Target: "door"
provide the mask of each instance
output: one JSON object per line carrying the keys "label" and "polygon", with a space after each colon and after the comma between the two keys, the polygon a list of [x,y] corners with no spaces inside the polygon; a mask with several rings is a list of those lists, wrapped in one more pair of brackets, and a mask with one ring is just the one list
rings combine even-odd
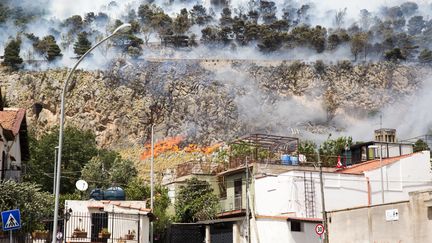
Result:
{"label": "door", "polygon": [[242,180],[240,179],[234,181],[234,209],[237,210],[242,209]]}
{"label": "door", "polygon": [[105,239],[99,238],[99,231],[100,233],[103,228],[108,228],[108,213],[92,213],[91,216],[91,241],[94,242],[107,242],[107,239]]}

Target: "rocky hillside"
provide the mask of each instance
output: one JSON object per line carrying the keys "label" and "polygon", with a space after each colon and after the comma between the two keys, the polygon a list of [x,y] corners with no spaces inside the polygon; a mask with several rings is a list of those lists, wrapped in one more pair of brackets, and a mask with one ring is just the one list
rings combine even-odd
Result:
{"label": "rocky hillside", "polygon": [[[333,119],[337,114],[347,114],[360,117],[372,114],[384,105],[390,104],[403,97],[412,94],[419,88],[425,68],[399,65],[391,63],[372,63],[353,66],[349,61],[334,64],[293,62],[256,62],[236,60],[227,61],[213,60],[141,60],[133,63],[120,59],[114,62],[104,71],[78,71],[69,89],[66,108],[66,123],[95,131],[100,146],[120,149],[141,144],[149,139],[151,124],[155,124],[158,138],[183,134],[190,142],[207,143],[229,139],[252,132],[271,132],[287,135],[305,130],[319,131],[318,127],[331,127]],[[11,72],[0,70],[0,81],[10,106],[27,108],[29,125],[38,134],[58,124],[61,85],[67,74],[67,69],[56,69],[42,72],[30,71]]]}

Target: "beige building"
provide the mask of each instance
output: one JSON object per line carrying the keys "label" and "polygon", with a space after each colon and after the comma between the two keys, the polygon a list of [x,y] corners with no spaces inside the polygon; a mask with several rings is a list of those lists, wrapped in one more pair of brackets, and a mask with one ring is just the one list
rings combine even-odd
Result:
{"label": "beige building", "polygon": [[432,191],[424,191],[412,192],[408,201],[404,201],[392,203],[346,209],[329,212],[328,217],[329,243],[368,243],[372,242],[376,243],[427,242],[432,242]]}

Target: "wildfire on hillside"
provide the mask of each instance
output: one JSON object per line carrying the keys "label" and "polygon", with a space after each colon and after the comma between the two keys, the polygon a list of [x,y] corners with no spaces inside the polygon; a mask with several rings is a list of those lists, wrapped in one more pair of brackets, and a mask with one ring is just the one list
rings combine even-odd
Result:
{"label": "wildfire on hillside", "polygon": [[[169,151],[173,152],[182,151],[189,153],[199,152],[206,154],[210,154],[216,151],[222,144],[220,143],[209,146],[202,147],[196,144],[190,144],[180,149],[180,144],[185,138],[181,136],[176,136],[174,137],[168,138],[158,142],[154,146],[154,156],[156,157],[161,154]],[[141,160],[145,160],[151,157],[151,143],[144,145],[144,151],[140,157]]]}

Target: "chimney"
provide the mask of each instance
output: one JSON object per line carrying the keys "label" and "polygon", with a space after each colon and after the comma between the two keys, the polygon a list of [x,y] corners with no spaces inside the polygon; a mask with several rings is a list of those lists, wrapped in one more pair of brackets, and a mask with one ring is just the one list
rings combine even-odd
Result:
{"label": "chimney", "polygon": [[385,128],[381,128],[374,131],[375,135],[375,141],[378,142],[394,143],[397,141],[396,138],[396,129]]}

